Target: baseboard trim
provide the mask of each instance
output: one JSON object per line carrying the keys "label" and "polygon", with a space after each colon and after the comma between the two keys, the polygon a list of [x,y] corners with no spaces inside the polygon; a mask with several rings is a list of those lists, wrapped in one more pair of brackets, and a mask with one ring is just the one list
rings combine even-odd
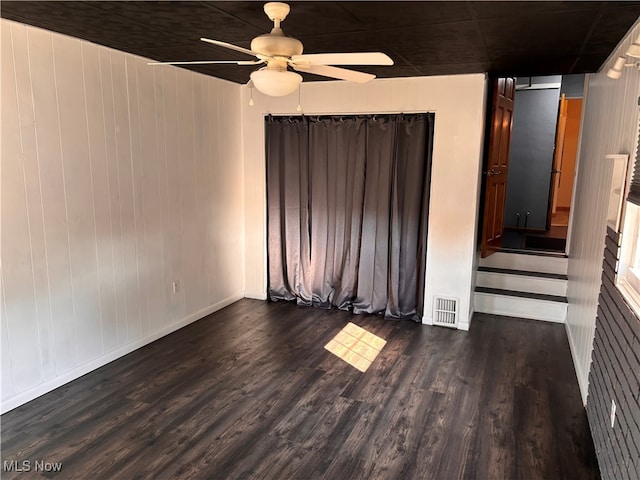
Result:
{"label": "baseboard trim", "polygon": [[470,328],[470,323],[459,322],[457,326],[457,329],[463,331],[468,331]]}
{"label": "baseboard trim", "polygon": [[432,318],[425,315],[423,315],[422,320],[422,324],[429,325],[433,325],[433,321]]}
{"label": "baseboard trim", "polygon": [[244,299],[245,298],[260,300],[266,300],[268,299],[267,294],[266,292],[255,292],[245,291],[244,295]]}
{"label": "baseboard trim", "polygon": [[571,329],[569,324],[565,322],[565,328],[567,335],[574,368],[576,374],[581,395],[584,407],[586,407],[588,394],[588,376],[585,378],[582,368],[577,357],[576,351]]}
{"label": "baseboard trim", "polygon": [[457,327],[459,330],[468,331],[472,322],[474,314],[475,314],[475,309],[476,308],[472,307],[469,314],[468,318],[466,322],[458,322],[458,326]]}
{"label": "baseboard trim", "polygon": [[18,407],[63,385],[105,365],[179,329],[205,317],[243,298],[243,294],[235,294],[196,312],[152,334],[114,350],[64,373],[54,378],[0,402],[0,415]]}
{"label": "baseboard trim", "polygon": [[[456,327],[456,329],[461,330],[468,331],[470,327],[471,319],[473,317],[474,311],[472,310],[468,320],[467,322],[461,322],[459,321]],[[426,325],[430,325],[432,326],[434,325],[433,320],[432,318],[425,315],[422,318],[422,324]]]}

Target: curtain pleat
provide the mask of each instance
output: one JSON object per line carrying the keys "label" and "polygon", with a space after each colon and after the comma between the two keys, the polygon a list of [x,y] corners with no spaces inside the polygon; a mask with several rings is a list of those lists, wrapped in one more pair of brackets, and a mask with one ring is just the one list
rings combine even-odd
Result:
{"label": "curtain pleat", "polygon": [[340,128],[336,128],[331,118],[322,118],[309,124],[311,196],[309,202],[312,206],[311,225],[311,252],[313,305],[328,308],[335,306],[342,309],[350,308],[356,286],[357,276],[357,256],[359,249],[359,229],[364,182],[366,123],[365,118],[339,122]]}
{"label": "curtain pleat", "polygon": [[394,132],[393,125],[372,117],[368,123],[368,135],[366,148],[367,160],[362,232],[358,288],[354,304],[354,313],[385,313],[388,299],[388,278],[390,239],[390,216],[394,146]]}
{"label": "curtain pleat", "polygon": [[378,313],[390,318],[422,320],[433,124],[434,114],[333,117],[267,117],[265,122],[267,165],[269,298],[273,300],[295,300],[300,304],[328,308],[352,309],[356,313]]}

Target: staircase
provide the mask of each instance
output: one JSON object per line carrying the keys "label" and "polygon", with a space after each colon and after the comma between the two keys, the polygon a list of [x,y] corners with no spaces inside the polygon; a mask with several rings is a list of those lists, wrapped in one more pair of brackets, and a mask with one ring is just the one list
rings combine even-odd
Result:
{"label": "staircase", "polygon": [[568,259],[564,256],[541,253],[521,253],[497,252],[484,259],[480,259],[474,295],[474,307],[476,312],[495,314],[554,322],[565,323],[567,309],[567,269]]}

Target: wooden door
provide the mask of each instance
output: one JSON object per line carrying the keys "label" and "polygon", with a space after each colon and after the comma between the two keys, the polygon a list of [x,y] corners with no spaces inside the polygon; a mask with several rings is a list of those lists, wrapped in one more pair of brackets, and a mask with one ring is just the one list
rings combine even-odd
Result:
{"label": "wooden door", "polygon": [[554,155],[551,173],[549,201],[547,215],[547,230],[550,230],[552,216],[556,213],[558,196],[557,195],[561,180],[564,145],[566,124],[567,120],[568,102],[562,93],[560,101],[556,135]]}
{"label": "wooden door", "polygon": [[486,163],[487,167],[484,173],[485,195],[482,236],[481,241],[481,257],[486,257],[501,247],[504,228],[504,213],[506,197],[510,143],[513,119],[515,88],[515,78],[497,78],[494,83],[490,122],[489,143]]}

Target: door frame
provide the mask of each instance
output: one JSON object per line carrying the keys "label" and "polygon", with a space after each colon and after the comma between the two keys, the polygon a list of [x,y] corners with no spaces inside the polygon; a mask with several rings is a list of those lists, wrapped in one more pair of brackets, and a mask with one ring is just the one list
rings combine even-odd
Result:
{"label": "door frame", "polygon": [[552,225],[552,217],[556,211],[557,203],[557,190],[559,189],[563,165],[564,144],[566,128],[568,105],[568,100],[564,93],[560,93],[559,110],[556,123],[556,132],[553,157],[551,169],[546,225],[548,231]]}
{"label": "door frame", "polygon": [[588,97],[588,90],[590,74],[585,74],[582,101],[582,107],[579,130],[574,171],[573,185],[569,215],[567,232],[567,236],[565,248],[565,253],[568,257],[570,254],[570,250],[573,226],[574,216],[577,209],[576,200],[576,190],[577,178],[580,171],[581,161],[581,152],[583,131],[586,108]]}

